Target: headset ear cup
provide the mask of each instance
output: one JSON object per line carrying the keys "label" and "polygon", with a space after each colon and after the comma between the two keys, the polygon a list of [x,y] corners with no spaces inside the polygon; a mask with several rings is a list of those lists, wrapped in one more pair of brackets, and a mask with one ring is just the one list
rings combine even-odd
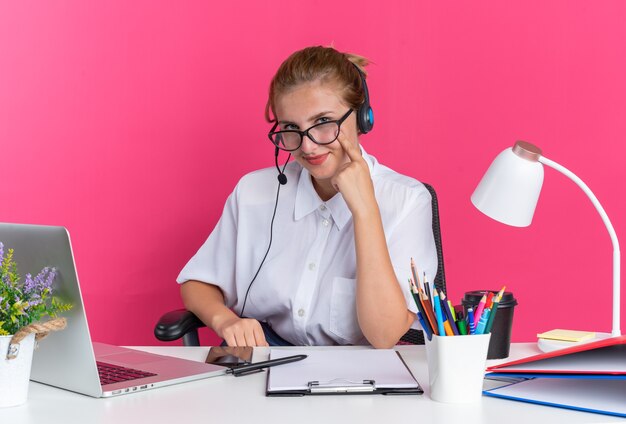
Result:
{"label": "headset ear cup", "polygon": [[357,115],[357,123],[359,130],[361,134],[365,134],[371,131],[373,127],[373,111],[368,102],[367,102],[360,106]]}
{"label": "headset ear cup", "polygon": [[359,130],[361,134],[365,134],[371,131],[373,127],[374,123],[374,118],[373,111],[370,105],[369,96],[369,92],[364,74],[357,65],[353,63],[361,79],[363,92],[364,96],[364,102],[360,106],[357,112],[357,125]]}

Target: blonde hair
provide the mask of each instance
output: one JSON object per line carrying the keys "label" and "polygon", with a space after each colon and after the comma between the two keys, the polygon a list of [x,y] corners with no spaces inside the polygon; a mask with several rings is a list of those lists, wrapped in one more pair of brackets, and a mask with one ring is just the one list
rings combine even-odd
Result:
{"label": "blonde hair", "polygon": [[289,56],[280,66],[270,84],[269,95],[265,110],[265,117],[268,122],[274,122],[276,116],[275,109],[276,101],[280,95],[302,84],[315,82],[328,83],[334,83],[338,89],[342,98],[346,104],[356,111],[365,99],[364,91],[362,85],[362,80],[356,67],[363,73],[363,79],[367,72],[363,69],[369,62],[366,58],[352,54],[339,52],[332,47],[314,46],[297,51]]}

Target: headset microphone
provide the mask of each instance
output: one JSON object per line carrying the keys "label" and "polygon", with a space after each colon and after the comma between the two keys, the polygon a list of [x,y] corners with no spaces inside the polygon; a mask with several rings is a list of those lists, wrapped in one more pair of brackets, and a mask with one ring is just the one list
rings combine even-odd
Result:
{"label": "headset microphone", "polygon": [[277,146],[275,149],[275,164],[278,171],[278,175],[277,178],[279,182],[281,185],[285,185],[287,182],[287,177],[280,168],[278,162],[279,149]]}

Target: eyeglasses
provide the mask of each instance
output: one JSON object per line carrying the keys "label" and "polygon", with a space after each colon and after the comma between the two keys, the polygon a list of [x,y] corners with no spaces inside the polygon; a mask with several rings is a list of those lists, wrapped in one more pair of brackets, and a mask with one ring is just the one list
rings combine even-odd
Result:
{"label": "eyeglasses", "polygon": [[304,131],[290,130],[275,131],[278,126],[278,122],[273,126],[268,135],[271,142],[277,147],[282,150],[291,152],[297,150],[301,145],[305,135],[312,141],[319,145],[328,145],[335,141],[339,135],[341,125],[353,111],[351,108],[347,113],[342,116],[339,120],[325,122],[314,125]]}

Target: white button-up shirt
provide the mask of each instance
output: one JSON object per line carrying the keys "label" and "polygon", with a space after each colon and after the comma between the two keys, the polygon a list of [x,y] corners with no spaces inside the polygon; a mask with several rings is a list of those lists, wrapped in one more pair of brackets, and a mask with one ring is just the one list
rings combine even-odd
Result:
{"label": "white button-up shirt", "polygon": [[[244,312],[246,317],[266,322],[284,339],[296,345],[367,344],[358,324],[356,312],[356,260],[353,223],[351,213],[341,194],[323,202],[314,189],[309,172],[293,161],[286,168],[288,183],[281,187],[273,230],[271,249],[249,293]],[[270,225],[276,197],[277,184],[275,167],[249,173],[243,177],[227,200],[222,216],[208,239],[182,270],[177,281],[198,280],[216,285],[223,291],[226,305],[240,315],[246,292],[266,252],[270,237]],[[432,282],[437,271],[437,257],[432,228],[431,196],[427,189],[417,180],[397,173],[379,163],[362,149],[363,156],[369,167],[382,220],[391,261],[409,310],[418,311],[408,288],[408,279],[411,275],[410,258],[414,258],[419,271],[425,272]]]}

